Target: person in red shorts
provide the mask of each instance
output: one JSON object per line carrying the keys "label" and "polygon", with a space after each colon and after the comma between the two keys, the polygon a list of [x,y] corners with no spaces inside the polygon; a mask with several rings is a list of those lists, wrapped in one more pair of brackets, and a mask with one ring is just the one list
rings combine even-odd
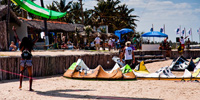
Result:
{"label": "person in red shorts", "polygon": [[185,40],[188,36],[187,35],[184,39],[182,35],[179,41],[181,45],[181,46],[183,49],[184,51],[185,45]]}

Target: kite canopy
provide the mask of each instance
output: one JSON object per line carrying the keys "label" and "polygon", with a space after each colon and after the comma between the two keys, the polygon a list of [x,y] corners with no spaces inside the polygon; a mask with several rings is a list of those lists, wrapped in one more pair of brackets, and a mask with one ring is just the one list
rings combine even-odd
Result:
{"label": "kite canopy", "polygon": [[153,32],[149,32],[142,34],[142,37],[167,37],[169,36],[165,34],[157,31],[151,31]]}
{"label": "kite canopy", "polygon": [[186,58],[182,57],[184,56],[179,56],[178,58],[173,60],[173,61],[169,67],[172,71],[184,71],[186,69],[190,70],[188,71],[193,71],[195,68],[196,67],[193,61],[192,62],[192,57],[189,62]]}
{"label": "kite canopy", "polygon": [[17,5],[18,5],[23,9],[29,12],[30,13],[35,14],[35,15],[50,19],[57,19],[62,17],[66,15],[66,11],[65,13],[59,12],[58,12],[44,8],[36,4],[29,0],[10,0]]}
{"label": "kite canopy", "polygon": [[115,35],[117,35],[121,41],[121,35],[124,34],[131,32],[135,32],[131,29],[127,28],[124,28],[120,30],[116,30],[115,33]]}
{"label": "kite canopy", "polygon": [[86,79],[110,79],[108,80],[113,79],[136,79],[136,78],[130,67],[130,66],[127,65],[127,66],[123,68],[124,72],[122,74],[122,72],[119,65],[118,66],[117,62],[111,71],[105,71],[100,65],[98,66],[94,69],[89,69],[82,59],[78,59],[78,61],[72,64],[69,68],[64,74],[63,76],[69,78]]}

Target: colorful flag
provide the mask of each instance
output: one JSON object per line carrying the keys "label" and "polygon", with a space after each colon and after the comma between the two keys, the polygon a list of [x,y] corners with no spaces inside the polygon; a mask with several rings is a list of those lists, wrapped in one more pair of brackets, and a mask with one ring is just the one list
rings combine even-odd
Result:
{"label": "colorful flag", "polygon": [[200,34],[200,28],[197,30],[198,34]]}
{"label": "colorful flag", "polygon": [[188,34],[191,35],[192,33],[191,27],[188,31]]}
{"label": "colorful flag", "polygon": [[182,30],[182,35],[184,35],[185,31],[186,30]]}
{"label": "colorful flag", "polygon": [[153,28],[151,28],[150,31],[153,32]]}
{"label": "colorful flag", "polygon": [[179,34],[180,30],[180,28],[177,28],[176,30],[176,34]]}
{"label": "colorful flag", "polygon": [[162,34],[164,29],[162,27],[161,29],[160,27],[160,31]]}

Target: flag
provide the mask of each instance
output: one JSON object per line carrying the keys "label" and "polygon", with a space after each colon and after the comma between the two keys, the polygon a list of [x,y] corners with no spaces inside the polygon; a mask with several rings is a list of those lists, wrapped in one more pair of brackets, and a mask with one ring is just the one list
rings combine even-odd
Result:
{"label": "flag", "polygon": [[161,29],[160,27],[160,31],[162,34],[164,29],[162,27]]}
{"label": "flag", "polygon": [[151,28],[150,31],[153,32],[153,28]]}
{"label": "flag", "polygon": [[182,35],[184,35],[185,31],[186,30],[182,30]]}
{"label": "flag", "polygon": [[176,30],[176,34],[179,34],[180,30],[180,28],[177,28]]}
{"label": "flag", "polygon": [[191,35],[192,33],[191,27],[188,31],[188,34]]}
{"label": "flag", "polygon": [[198,34],[200,34],[200,28],[197,30]]}

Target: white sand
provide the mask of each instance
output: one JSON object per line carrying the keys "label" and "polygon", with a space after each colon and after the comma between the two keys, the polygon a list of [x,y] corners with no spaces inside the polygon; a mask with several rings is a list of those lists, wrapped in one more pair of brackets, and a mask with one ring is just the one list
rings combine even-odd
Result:
{"label": "white sand", "polygon": [[[113,51],[115,50],[107,51],[108,50],[104,51],[97,51],[83,50],[48,50],[44,51],[44,50],[39,51],[41,50],[37,50],[32,52],[33,56],[39,55],[42,56],[47,55],[51,56],[62,55],[75,55],[90,54],[105,53],[109,53],[118,52],[117,50]],[[5,52],[0,52],[0,56],[20,56],[21,54],[21,52],[19,51],[7,51]]]}
{"label": "white sand", "polygon": [[[34,80],[33,85],[34,92],[28,91],[29,87],[29,83],[27,78],[23,81],[23,85],[22,90],[18,89],[19,84],[19,80],[8,80],[0,81],[0,100],[56,100],[62,100],[71,99],[75,100],[80,99],[116,99],[120,100],[124,99],[128,100],[129,99],[141,98],[142,99],[155,99],[178,100],[198,100],[200,93],[199,89],[200,87],[200,83],[190,82],[178,82],[172,81],[150,80],[146,80],[124,81],[98,81],[78,80],[63,78],[61,74],[56,76],[48,77],[34,77],[38,80]],[[172,60],[166,60],[168,61],[157,62],[146,64],[147,68],[150,72],[154,72],[160,68],[160,67],[169,66]]]}

